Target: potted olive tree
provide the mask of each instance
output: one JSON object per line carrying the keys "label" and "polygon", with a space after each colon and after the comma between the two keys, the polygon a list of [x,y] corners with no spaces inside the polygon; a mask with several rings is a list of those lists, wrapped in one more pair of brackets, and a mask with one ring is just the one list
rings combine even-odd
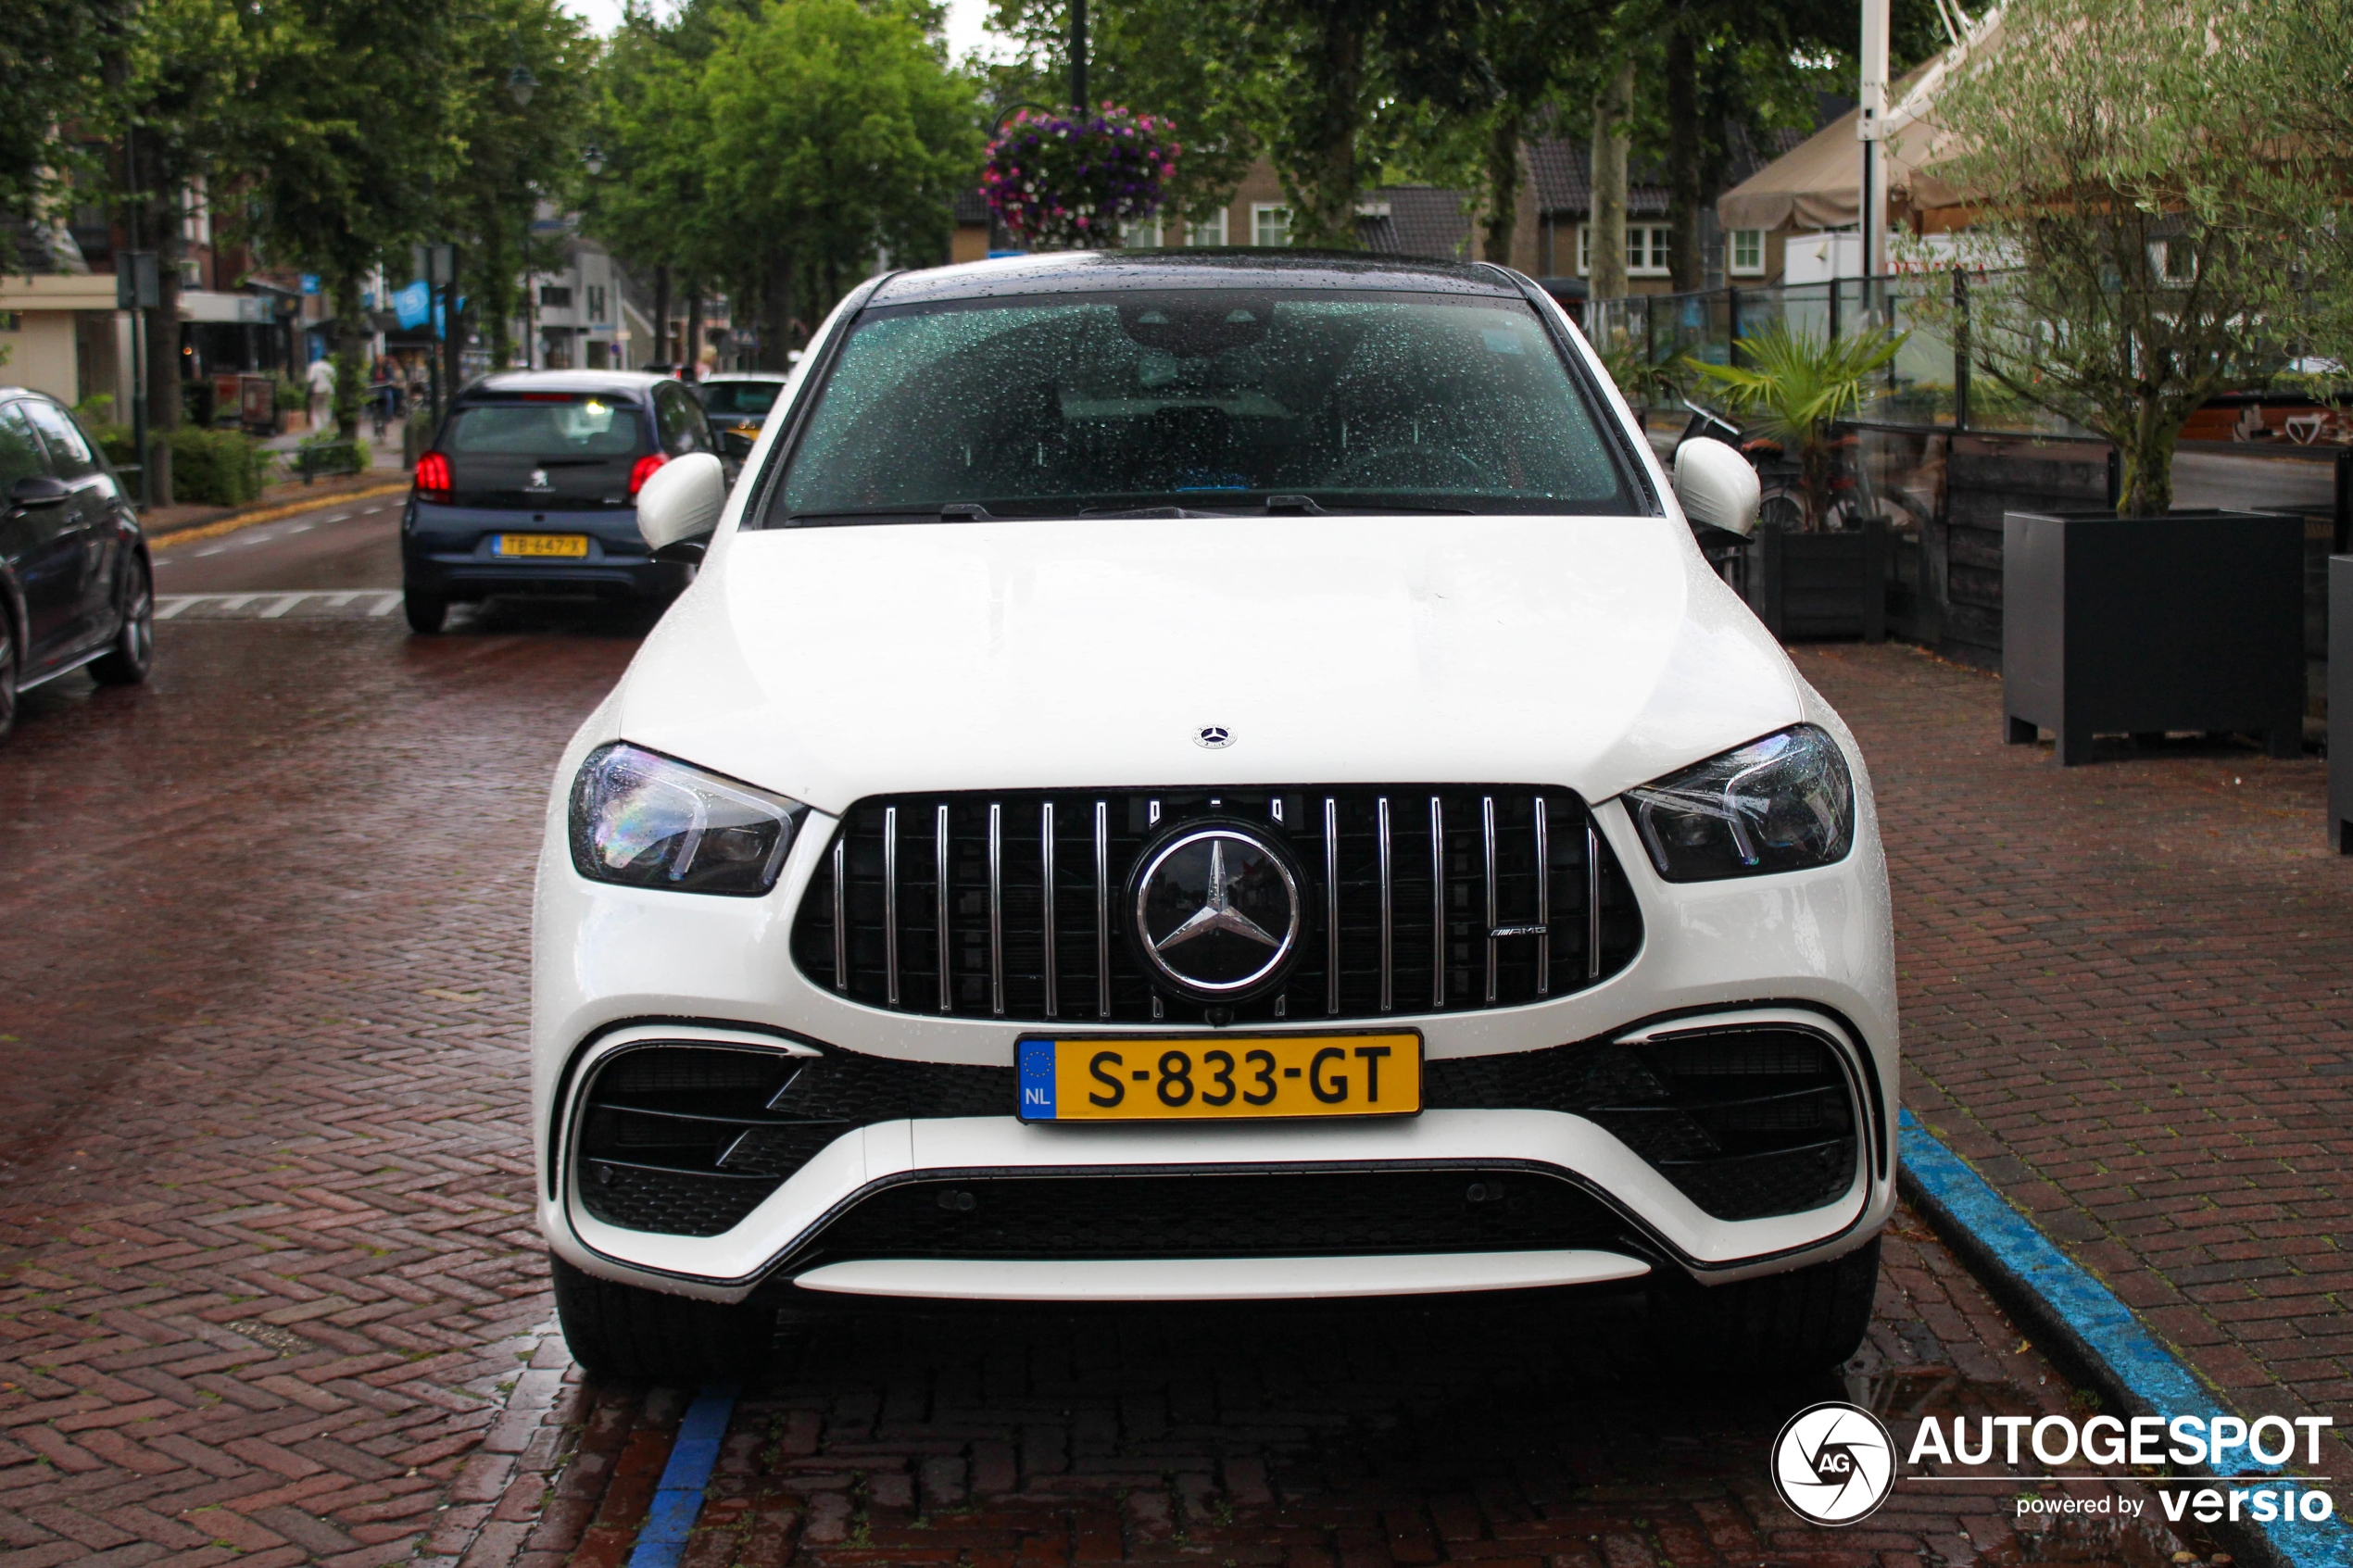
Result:
{"label": "potted olive tree", "polygon": [[1722,366],[1689,358],[1684,361],[1730,408],[1750,419],[1752,434],[1780,446],[1797,464],[1797,482],[1780,507],[1768,507],[1752,541],[1748,589],[1751,603],[1769,630],[1783,640],[1854,635],[1874,642],[1883,639],[1889,540],[1884,518],[1839,519],[1833,502],[1838,466],[1833,444],[1836,421],[1859,408],[1869,379],[1891,364],[1905,339],[1879,329],[1835,337],[1796,330],[1778,321],[1739,342],[1741,362]]}
{"label": "potted olive tree", "polygon": [[[2281,46],[2267,7],[2171,7],[2133,0],[2013,0],[1996,41],[1949,78],[1919,129],[1940,150],[1934,172],[1969,224],[1956,239],[1958,263],[1977,278],[1966,291],[1927,291],[1917,313],[2007,393],[2104,435],[2116,450],[2120,483],[2114,515],[2008,513],[2005,527],[2002,637],[2008,739],[2025,743],[2052,729],[2063,764],[2086,759],[2095,732],[2235,731],[2261,734],[2276,755],[2298,749],[2302,689],[2300,521],[2243,513],[2174,511],[2171,467],[2176,440],[2189,415],[2276,352],[2284,304],[2306,257],[2313,219],[2279,202],[2281,162],[2299,155],[2246,75]],[[2335,177],[2303,182],[2343,192]]]}

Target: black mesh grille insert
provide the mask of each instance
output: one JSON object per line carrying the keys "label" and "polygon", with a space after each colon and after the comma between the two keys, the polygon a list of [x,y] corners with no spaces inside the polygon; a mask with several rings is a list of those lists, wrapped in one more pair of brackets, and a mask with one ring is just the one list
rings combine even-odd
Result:
{"label": "black mesh grille insert", "polygon": [[[1191,1023],[1353,1019],[1520,1005],[1577,991],[1622,970],[1641,945],[1641,918],[1621,869],[1575,795],[1522,785],[1403,785],[963,795],[867,799],[849,809],[797,913],[792,950],[809,979],[875,1008],[1013,1020]],[[1280,986],[1212,1019],[1203,1004],[1155,987],[1132,947],[1125,890],[1143,846],[1174,824],[1203,816],[1253,821],[1288,847],[1306,875],[1301,951]]]}
{"label": "black mesh grille insert", "polygon": [[1137,1258],[1365,1255],[1570,1248],[1629,1249],[1627,1227],[1599,1201],[1567,1181],[1521,1170],[1414,1170],[1340,1173],[1264,1173],[1139,1176],[1101,1175],[914,1182],[884,1189],[838,1218],[795,1258],[796,1266],[856,1258]]}
{"label": "black mesh grille insert", "polygon": [[662,1043],[631,1047],[610,1059],[587,1086],[577,1154],[580,1202],[593,1217],[626,1228],[697,1236],[718,1235],[733,1227],[828,1143],[853,1128],[897,1118],[1009,1114],[1014,1096],[1013,1069],[910,1062],[834,1050],[817,1058],[713,1045]]}
{"label": "black mesh grille insert", "polygon": [[1642,1045],[1584,1044],[1529,1052],[1430,1061],[1425,1067],[1425,1105],[1430,1109],[1534,1109],[1574,1112],[1602,1124],[1658,1170],[1700,1208],[1718,1218],[1739,1220],[1797,1212],[1832,1201],[1847,1191],[1856,1175],[1857,1123],[1850,1085],[1831,1042],[1813,1031],[1787,1024],[1695,1030]]}

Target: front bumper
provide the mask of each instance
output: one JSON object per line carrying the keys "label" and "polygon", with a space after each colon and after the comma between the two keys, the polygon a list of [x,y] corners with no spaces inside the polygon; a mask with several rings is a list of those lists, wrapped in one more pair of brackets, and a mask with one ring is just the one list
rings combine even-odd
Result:
{"label": "front bumper", "polygon": [[[767,1281],[844,1294],[1019,1299],[1211,1299],[1488,1289],[1626,1278],[1656,1269],[1714,1283],[1826,1261],[1868,1241],[1893,1210],[1896,1028],[1884,869],[1867,807],[1855,852],[1837,867],[1750,881],[1673,885],[1656,880],[1621,808],[1605,802],[1595,818],[1633,883],[1644,917],[1644,947],[1626,970],[1591,988],[1540,1005],[1393,1020],[1423,1033],[1431,1064],[1583,1044],[1600,1047],[1710,1024],[1798,1024],[1831,1043],[1851,1084],[1856,1125],[1852,1180],[1838,1197],[1800,1211],[1734,1220],[1712,1214],[1595,1116],[1549,1110],[1454,1108],[1394,1121],[1208,1125],[1026,1125],[1005,1112],[876,1120],[834,1137],[738,1221],[713,1236],[668,1235],[601,1222],[582,1203],[575,1154],[582,1092],[611,1054],[656,1039],[857,1053],[905,1061],[1008,1069],[1022,1024],[883,1012],[848,1001],[803,977],[789,952],[792,914],[824,855],[832,822],[808,822],[775,893],[758,900],[699,897],[590,884],[573,874],[554,817],[538,887],[534,1120],[539,1134],[539,1223],[551,1246],[573,1264],[603,1276],[717,1299],[739,1299]],[[1483,1183],[1498,1171],[1586,1205],[1597,1226],[1571,1227],[1574,1245],[1281,1256],[902,1258],[828,1255],[827,1229],[904,1190],[1126,1178],[1349,1174],[1384,1182],[1393,1174]]]}

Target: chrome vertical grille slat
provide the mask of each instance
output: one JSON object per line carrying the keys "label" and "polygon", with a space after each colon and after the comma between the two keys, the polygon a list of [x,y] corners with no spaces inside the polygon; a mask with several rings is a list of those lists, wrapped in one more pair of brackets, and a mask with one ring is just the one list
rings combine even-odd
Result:
{"label": "chrome vertical grille slat", "polygon": [[990,985],[991,1015],[1002,1017],[1005,1013],[1002,803],[991,800],[988,809],[988,842]]}
{"label": "chrome vertical grille slat", "polygon": [[1429,818],[1432,867],[1431,938],[1431,1009],[1443,1009],[1446,1000],[1445,903],[1446,889],[1443,803],[1441,797],[1434,795],[1429,797]]}
{"label": "chrome vertical grille slat", "polygon": [[[1205,1024],[1366,1020],[1527,1005],[1574,994],[1627,964],[1641,943],[1641,923],[1629,882],[1581,801],[1568,791],[1511,784],[1353,785],[1013,791],[875,798],[847,809],[793,917],[792,960],[816,985],[854,1005],[983,1021]],[[1129,884],[1142,857],[1159,837],[1206,818],[1248,822],[1290,850],[1306,925],[1292,962],[1272,987],[1219,1006],[1156,985],[1130,932]],[[902,818],[925,815],[931,854],[902,867]],[[1415,844],[1424,826],[1396,821],[1400,802],[1428,802],[1428,859]]]}
{"label": "chrome vertical grille slat", "polygon": [[1057,1018],[1059,1011],[1058,936],[1057,928],[1054,805],[1050,799],[1040,805],[1041,908],[1040,932],[1042,947],[1043,1010],[1047,1020]]}
{"label": "chrome vertical grille slat", "polygon": [[887,809],[885,813],[884,846],[886,893],[885,939],[887,947],[887,1005],[895,1008],[900,1005],[900,972],[898,858],[898,809],[895,806]]}
{"label": "chrome vertical grille slat", "polygon": [[1494,935],[1499,924],[1499,913],[1495,803],[1492,796],[1484,796],[1481,801],[1485,930],[1486,930],[1483,998],[1485,1005],[1493,1006],[1497,998],[1499,938]]}
{"label": "chrome vertical grille slat", "polygon": [[1101,800],[1095,802],[1093,822],[1096,965],[1099,1017],[1106,1019],[1113,1017],[1110,966],[1108,802]]}
{"label": "chrome vertical grille slat", "polygon": [[1325,914],[1327,932],[1326,1009],[1327,1015],[1337,1016],[1340,1010],[1341,948],[1338,810],[1338,799],[1327,796],[1323,802],[1322,823],[1324,857]]}
{"label": "chrome vertical grille slat", "polygon": [[1379,897],[1380,906],[1378,1010],[1386,1014],[1393,1008],[1394,922],[1392,838],[1390,799],[1384,795],[1377,801]]}
{"label": "chrome vertical grille slat", "polygon": [[935,827],[935,895],[938,1010],[944,1014],[953,1010],[951,941],[951,905],[950,806],[944,802],[937,805]]}
{"label": "chrome vertical grille slat", "polygon": [[1540,997],[1548,996],[1551,966],[1549,835],[1548,829],[1548,803],[1541,794],[1532,798],[1532,818],[1535,849],[1536,899],[1536,922],[1541,929],[1537,939],[1538,952],[1534,992]]}

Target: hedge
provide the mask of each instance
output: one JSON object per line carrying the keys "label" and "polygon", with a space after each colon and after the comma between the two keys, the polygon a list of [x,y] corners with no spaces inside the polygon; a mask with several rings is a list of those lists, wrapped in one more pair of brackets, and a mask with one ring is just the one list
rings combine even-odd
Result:
{"label": "hedge", "polygon": [[167,439],[171,451],[171,477],[173,498],[177,503],[232,506],[256,499],[263,487],[271,454],[259,443],[233,430],[211,431],[184,425],[170,433]]}

